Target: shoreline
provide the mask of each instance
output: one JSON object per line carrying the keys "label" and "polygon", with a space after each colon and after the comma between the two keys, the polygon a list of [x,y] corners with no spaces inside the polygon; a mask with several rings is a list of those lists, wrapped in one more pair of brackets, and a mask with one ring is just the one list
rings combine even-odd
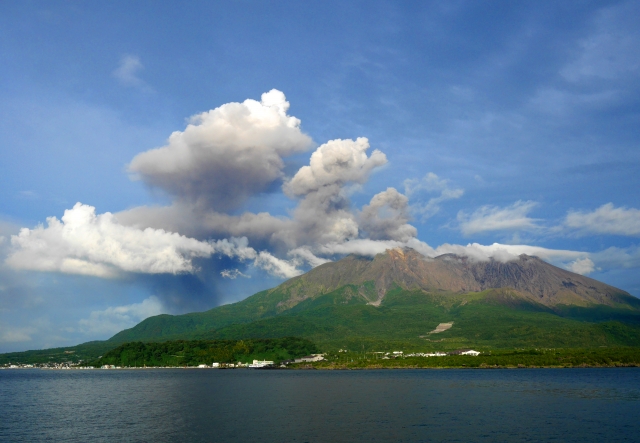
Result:
{"label": "shoreline", "polygon": [[[325,366],[301,368],[231,368],[234,370],[304,371],[316,370],[323,371],[355,371],[378,370],[495,370],[542,369],[584,369],[607,368],[636,368],[640,367],[640,363],[632,363],[628,364],[591,365],[537,366],[538,365],[526,366],[522,365],[518,366],[376,366],[354,367],[329,367]],[[75,371],[87,370],[88,371],[111,371],[134,370],[175,370],[179,369],[184,370],[219,370],[219,368],[175,367],[129,367],[109,368],[109,369],[85,367],[77,368],[74,367],[62,368],[13,367],[15,368],[0,368],[0,370],[24,370]]]}

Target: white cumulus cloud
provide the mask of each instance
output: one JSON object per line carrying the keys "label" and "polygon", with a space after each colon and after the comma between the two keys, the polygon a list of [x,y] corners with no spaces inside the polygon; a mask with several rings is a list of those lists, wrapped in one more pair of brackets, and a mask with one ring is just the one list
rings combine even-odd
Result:
{"label": "white cumulus cloud", "polygon": [[5,262],[14,269],[48,271],[109,277],[115,276],[119,271],[142,273],[174,273],[193,272],[194,268],[191,259],[198,257],[208,257],[213,253],[211,244],[159,229],[139,229],[119,224],[111,213],[96,214],[94,207],[77,203],[72,209],[66,210],[63,217],[59,220],[55,217],[47,217],[47,227],[41,225],[33,229],[23,228],[18,234],[11,237],[12,250]]}
{"label": "white cumulus cloud", "polygon": [[578,274],[585,275],[589,274],[595,270],[595,266],[593,261],[590,258],[586,257],[581,259],[577,259],[569,264],[568,269]]}

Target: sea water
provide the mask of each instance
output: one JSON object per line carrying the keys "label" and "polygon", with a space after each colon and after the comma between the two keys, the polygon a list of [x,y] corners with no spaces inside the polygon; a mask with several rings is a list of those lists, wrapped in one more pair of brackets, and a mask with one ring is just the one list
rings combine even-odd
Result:
{"label": "sea water", "polygon": [[600,369],[427,370],[365,370],[361,371],[168,369],[162,370],[0,370],[0,441],[113,442],[407,442],[479,442],[514,441],[597,442],[640,441],[640,368],[606,368]]}

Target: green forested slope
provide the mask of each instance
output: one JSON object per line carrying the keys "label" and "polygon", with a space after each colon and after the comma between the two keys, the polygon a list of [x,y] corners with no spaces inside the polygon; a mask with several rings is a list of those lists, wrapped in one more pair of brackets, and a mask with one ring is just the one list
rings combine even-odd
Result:
{"label": "green forested slope", "polygon": [[[274,300],[283,296],[274,292],[230,306],[200,314],[175,317],[181,328],[165,329],[163,335],[145,335],[172,319],[169,315],[152,318],[112,339],[122,339],[126,332],[127,341],[180,339],[233,339],[296,336],[308,338],[327,349],[358,346],[370,349],[400,346],[409,349],[451,349],[461,347],[505,348],[524,347],[563,347],[640,346],[640,311],[628,308],[616,308],[601,306],[579,308],[562,306],[552,308],[521,298],[515,291],[500,289],[468,294],[430,294],[419,291],[407,291],[398,287],[389,291],[381,305],[376,307],[353,295],[354,288],[348,285],[337,290],[313,299],[308,299],[281,313],[277,313]],[[452,322],[454,327],[442,333],[430,334],[438,324]]]}
{"label": "green forested slope", "polygon": [[237,362],[250,363],[253,359],[279,361],[295,358],[318,352],[315,344],[307,340],[293,337],[284,337],[276,339],[222,340],[185,340],[147,343],[139,342],[125,343],[108,352],[98,360],[91,362],[95,366],[110,365],[129,367],[156,366],[197,366],[201,364],[210,365],[214,362],[223,363],[233,363]]}
{"label": "green forested slope", "polygon": [[[322,306],[321,300],[316,300],[317,307],[241,325],[234,325],[207,332],[199,336],[215,338],[262,337],[290,334],[309,338],[325,348],[358,347],[388,349],[394,346],[401,346],[405,349],[453,349],[463,347],[497,348],[552,347],[572,347],[577,348],[611,346],[640,346],[640,313],[633,315],[625,311],[620,312],[620,320],[597,322],[563,317],[545,307],[522,304],[517,306],[492,302],[490,293],[475,294],[471,297],[457,296],[444,297],[415,293],[399,292],[390,296],[382,306],[378,307],[362,304]],[[438,324],[453,322],[453,327],[445,332],[429,334]]]}

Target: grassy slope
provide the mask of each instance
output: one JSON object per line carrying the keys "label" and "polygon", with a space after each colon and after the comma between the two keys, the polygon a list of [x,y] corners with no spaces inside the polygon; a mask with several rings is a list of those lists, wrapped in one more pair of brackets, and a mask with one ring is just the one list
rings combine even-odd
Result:
{"label": "grassy slope", "polygon": [[248,323],[261,318],[274,316],[278,313],[276,307],[278,303],[285,295],[273,290],[267,290],[258,293],[240,302],[214,308],[208,311],[172,316],[167,314],[148,318],[134,327],[122,331],[108,340],[113,343],[121,343],[135,341],[150,341],[175,339],[196,333],[224,327],[233,324]]}

